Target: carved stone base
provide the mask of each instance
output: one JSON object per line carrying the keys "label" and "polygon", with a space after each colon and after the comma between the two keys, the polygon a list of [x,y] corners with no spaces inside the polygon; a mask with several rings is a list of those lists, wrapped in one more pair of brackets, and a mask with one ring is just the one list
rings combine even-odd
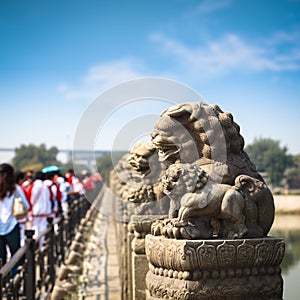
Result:
{"label": "carved stone base", "polygon": [[213,240],[182,240],[170,239],[160,236],[146,235],[146,253],[150,268],[146,276],[147,294],[147,299],[191,299],[195,300],[206,299],[282,299],[283,285],[280,266],[284,253],[284,244],[283,239],[270,237],[257,239]]}
{"label": "carved stone base", "polygon": [[[131,280],[129,283],[129,287],[131,287],[132,292],[132,296],[127,299],[138,300],[145,299],[146,287],[146,283],[145,281],[148,270],[148,264],[147,259],[145,253],[145,236],[150,233],[152,223],[160,219],[166,218],[166,215],[141,216],[133,215],[130,222],[128,227],[134,236],[131,240],[131,253],[130,257],[131,261],[131,265],[129,265]],[[129,239],[129,233],[128,234],[128,241]]]}

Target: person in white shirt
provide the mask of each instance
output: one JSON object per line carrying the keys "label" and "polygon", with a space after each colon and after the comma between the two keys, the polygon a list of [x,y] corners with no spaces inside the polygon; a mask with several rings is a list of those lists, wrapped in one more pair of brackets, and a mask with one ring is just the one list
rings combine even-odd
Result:
{"label": "person in white shirt", "polygon": [[86,192],[83,186],[78,177],[76,177],[73,169],[69,169],[65,175],[65,176],[67,180],[70,185],[70,190],[68,193],[68,195],[72,195],[76,194],[80,195],[84,195]]}
{"label": "person in white shirt", "polygon": [[54,183],[53,179],[54,175],[52,172],[44,173],[43,171],[44,177],[44,184],[47,185],[50,191],[51,200],[52,214],[51,216],[54,218],[57,214],[59,209],[58,206],[58,197],[57,199],[58,191],[58,186]]}
{"label": "person in white shirt", "polygon": [[67,216],[68,208],[68,204],[67,199],[68,201],[68,193],[70,190],[70,185],[59,173],[54,175],[54,180],[59,187],[59,189],[61,193],[61,207],[63,212],[65,216]]}
{"label": "person in white shirt", "polygon": [[[19,224],[17,220],[13,214],[13,206],[14,200],[16,193],[16,186],[15,181],[14,170],[12,166],[8,164],[4,163],[0,165],[0,257],[2,261],[2,265],[6,264],[7,258],[7,245],[12,257],[20,247],[20,228]],[[13,276],[16,274],[17,264],[13,269],[11,275]],[[21,197],[25,205],[27,201]]]}
{"label": "person in white shirt", "polygon": [[[47,218],[51,216],[52,210],[51,203],[50,190],[48,186],[43,182],[43,173],[39,171],[40,172],[36,172],[35,179],[28,192],[28,196],[31,206],[31,228],[35,230],[34,238],[38,238],[41,233],[47,228]],[[44,239],[40,239],[40,246],[42,246]]]}

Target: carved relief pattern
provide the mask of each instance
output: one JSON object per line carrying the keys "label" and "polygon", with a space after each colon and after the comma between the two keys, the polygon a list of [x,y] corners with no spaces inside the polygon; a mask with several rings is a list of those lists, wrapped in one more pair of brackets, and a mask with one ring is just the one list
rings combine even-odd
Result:
{"label": "carved relief pattern", "polygon": [[282,260],[283,255],[284,257],[285,245],[283,240],[276,242],[276,244],[274,250],[274,256],[272,261],[272,265],[276,265],[274,266],[280,265],[280,264]]}
{"label": "carved relief pattern", "polygon": [[221,245],[217,246],[217,254],[218,264],[220,268],[234,267],[235,266],[236,248],[234,245],[231,245],[225,241]]}
{"label": "carved relief pattern", "polygon": [[242,244],[237,247],[237,266],[242,267],[251,267],[253,263],[254,252],[255,252],[254,248],[253,246],[249,244],[244,240]]}
{"label": "carved relief pattern", "polygon": [[273,238],[257,239],[233,240],[178,240],[146,235],[146,250],[150,267],[147,276],[146,281],[150,299],[223,299],[227,297],[234,297],[250,299],[281,299],[283,282],[282,282],[280,265],[284,252],[284,244],[282,239]]}
{"label": "carved relief pattern", "polygon": [[251,277],[250,280],[243,278],[228,278],[221,281],[210,279],[203,281],[185,281],[177,279],[170,279],[155,275],[150,272],[148,272],[146,279],[147,287],[150,296],[146,299],[170,299],[179,300],[183,299],[188,300],[215,299],[213,300],[234,299],[260,300],[273,299],[282,299],[282,280],[280,276]]}
{"label": "carved relief pattern", "polygon": [[168,264],[169,268],[173,270],[174,269],[176,268],[176,257],[171,254],[174,253],[177,249],[176,245],[175,245],[171,243],[167,247],[168,256],[166,256],[170,258]]}
{"label": "carved relief pattern", "polygon": [[197,262],[196,249],[189,244],[188,244],[184,246],[184,250],[186,254],[186,265],[189,270],[192,270],[197,264]]}
{"label": "carved relief pattern", "polygon": [[197,251],[197,258],[199,269],[209,269],[216,265],[217,264],[216,249],[215,247],[211,245],[207,245],[206,247],[202,246],[206,243],[204,241],[203,244],[198,247],[197,248],[196,253]]}
{"label": "carved relief pattern", "polygon": [[227,240],[223,241],[219,240],[182,240],[168,239],[160,236],[156,237],[149,235],[146,238],[146,252],[148,260],[154,265],[169,269],[174,269],[184,271],[191,271],[209,269],[215,268],[220,270],[228,268],[243,267],[279,266],[284,254],[284,244],[282,240],[273,238],[236,240]]}
{"label": "carved relief pattern", "polygon": [[149,239],[148,241],[148,245],[149,246],[145,247],[145,251],[148,262],[151,256],[152,257],[153,257],[152,252],[153,248],[154,250],[153,241]]}
{"label": "carved relief pattern", "polygon": [[[187,300],[216,299],[281,299],[283,285],[280,266],[284,253],[284,243],[282,239],[266,237],[273,223],[275,210],[273,196],[244,150],[244,140],[240,133],[240,128],[230,113],[222,111],[217,105],[208,105],[204,103],[187,102],[173,106],[163,112],[159,120],[155,123],[150,142],[136,144],[131,151],[120,160],[111,174],[111,185],[113,193],[119,197],[116,205],[118,213],[126,225],[122,226],[120,231],[122,239],[120,255],[124,300],[132,299],[129,294],[133,257],[140,259],[145,254],[150,265],[146,278],[148,300],[163,299]],[[143,275],[138,271],[140,277],[144,277],[146,266]],[[168,214],[167,216],[153,214]]]}
{"label": "carved relief pattern", "polygon": [[261,243],[256,246],[255,253],[255,264],[258,266],[265,266],[270,265],[273,255],[273,248],[275,247],[265,242],[265,240],[264,239]]}

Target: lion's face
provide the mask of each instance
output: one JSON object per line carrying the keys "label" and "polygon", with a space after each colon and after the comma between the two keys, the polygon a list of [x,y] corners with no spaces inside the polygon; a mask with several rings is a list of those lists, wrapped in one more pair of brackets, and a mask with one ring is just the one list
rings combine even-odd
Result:
{"label": "lion's face", "polygon": [[181,118],[177,119],[172,117],[168,115],[163,115],[155,124],[154,129],[151,135],[152,142],[156,147],[162,162],[167,166],[169,166],[175,163],[192,163],[200,158],[200,152],[199,152],[202,147],[200,144],[199,134],[195,133],[194,129],[188,121]]}
{"label": "lion's face", "polygon": [[146,157],[139,155],[135,153],[131,153],[129,157],[128,162],[132,167],[135,172],[140,173],[148,173],[149,169],[149,164],[148,157]]}
{"label": "lion's face", "polygon": [[157,148],[160,159],[164,164],[168,166],[180,160],[180,151],[182,146],[181,137],[182,135],[179,130],[183,127],[177,122],[175,122],[171,117],[165,116],[159,119],[155,125],[154,131],[151,133],[152,142],[155,146]]}
{"label": "lion's face", "polygon": [[163,190],[165,194],[168,194],[174,189],[178,182],[181,175],[181,170],[179,167],[178,169],[176,165],[171,165],[168,169],[165,174],[162,178],[162,182]]}
{"label": "lion's face", "polygon": [[142,142],[137,144],[136,144],[130,153],[128,158],[128,162],[136,173],[138,173],[142,175],[146,175],[150,173],[152,163],[156,163],[152,161],[157,159],[155,159],[156,150],[157,151],[153,143],[149,142]]}
{"label": "lion's face", "polygon": [[182,164],[178,163],[172,165],[167,169],[165,174],[162,179],[162,183],[164,192],[166,194],[174,193],[178,195],[182,195],[188,192],[194,192],[203,188],[206,184],[208,180],[208,176],[204,170],[200,166],[191,164]]}

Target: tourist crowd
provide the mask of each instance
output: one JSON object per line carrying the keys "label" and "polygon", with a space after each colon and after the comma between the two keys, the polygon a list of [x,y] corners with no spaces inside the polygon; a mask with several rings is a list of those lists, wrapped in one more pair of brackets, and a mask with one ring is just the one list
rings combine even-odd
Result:
{"label": "tourist crowd", "polygon": [[[27,172],[15,171],[11,165],[4,163],[0,165],[0,257],[3,266],[7,262],[8,252],[11,256],[24,244],[25,238],[25,229],[35,229],[35,239],[47,228],[47,217],[56,217],[59,212],[66,214],[68,211],[69,204],[76,196],[84,195],[93,190],[100,190],[102,183],[102,176],[98,173],[92,175],[87,172],[83,172],[79,177],[75,176],[74,171],[71,169],[66,172],[64,176],[61,173],[61,168],[54,166],[49,166],[40,171],[36,172],[29,170]],[[13,213],[13,208],[15,197],[20,197],[24,205],[28,211],[27,215],[20,219],[16,218]],[[40,246],[44,240],[40,239]]]}

